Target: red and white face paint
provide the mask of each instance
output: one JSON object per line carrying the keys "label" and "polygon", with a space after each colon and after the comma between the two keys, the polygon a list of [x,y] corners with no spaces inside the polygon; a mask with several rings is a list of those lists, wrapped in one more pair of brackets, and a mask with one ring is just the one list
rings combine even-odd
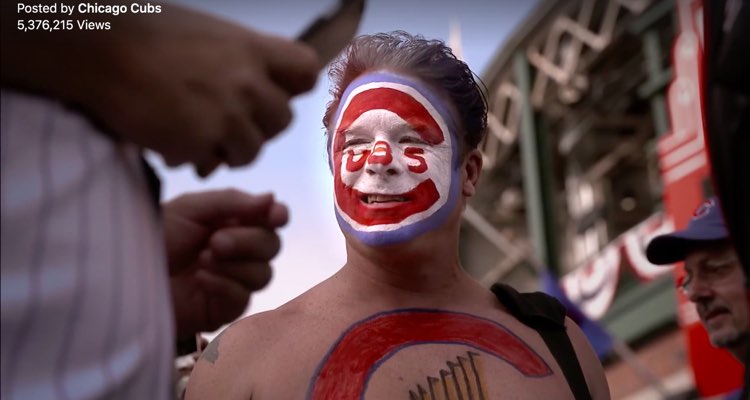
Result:
{"label": "red and white face paint", "polygon": [[423,85],[405,77],[383,73],[373,73],[359,78],[350,85],[343,97],[337,113],[330,147],[331,161],[334,174],[336,209],[341,227],[367,244],[374,245],[395,243],[407,240],[439,226],[450,212],[457,198],[458,184],[456,138],[449,127],[450,115],[440,100]]}

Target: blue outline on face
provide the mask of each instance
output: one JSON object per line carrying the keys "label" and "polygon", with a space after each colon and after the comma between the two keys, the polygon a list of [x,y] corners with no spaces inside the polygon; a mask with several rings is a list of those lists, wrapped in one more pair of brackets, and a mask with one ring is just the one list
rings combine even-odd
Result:
{"label": "blue outline on face", "polygon": [[[366,245],[375,247],[403,243],[413,239],[427,232],[440,228],[452,212],[458,200],[461,185],[460,176],[460,146],[455,123],[449,110],[444,103],[442,99],[432,92],[424,85],[415,80],[403,76],[381,71],[363,75],[352,81],[343,94],[334,117],[332,121],[338,121],[345,101],[354,89],[364,84],[376,82],[389,82],[401,84],[414,88],[428,101],[443,118],[451,135],[452,163],[450,182],[447,202],[432,214],[424,219],[391,231],[383,231],[365,232],[357,230],[348,223],[341,215],[334,203],[334,208],[339,225],[343,231],[353,236]],[[332,172],[335,173],[331,151],[331,144],[334,133],[330,131],[327,142],[327,150],[329,154],[329,166]],[[336,201],[334,192],[334,202]]]}

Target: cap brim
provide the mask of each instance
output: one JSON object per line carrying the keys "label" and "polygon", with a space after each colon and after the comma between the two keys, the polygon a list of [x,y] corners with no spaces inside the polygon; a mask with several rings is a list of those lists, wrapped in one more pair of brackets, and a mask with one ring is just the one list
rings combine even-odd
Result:
{"label": "cap brim", "polygon": [[723,241],[727,238],[718,234],[716,237],[706,237],[696,238],[682,232],[658,236],[651,240],[646,249],[646,257],[652,264],[659,265],[666,265],[676,263],[684,260],[688,252],[699,246],[704,246]]}
{"label": "cap brim", "polygon": [[652,264],[659,265],[663,265],[672,264],[676,262],[684,260],[688,246],[694,242],[693,240],[667,235],[663,235],[655,238],[649,243],[646,249],[646,257]]}

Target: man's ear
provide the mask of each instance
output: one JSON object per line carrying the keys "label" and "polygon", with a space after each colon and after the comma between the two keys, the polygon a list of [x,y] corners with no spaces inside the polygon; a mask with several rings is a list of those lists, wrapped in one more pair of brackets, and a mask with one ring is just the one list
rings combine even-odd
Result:
{"label": "man's ear", "polygon": [[476,193],[476,189],[482,166],[483,160],[480,150],[475,149],[467,154],[463,163],[462,174],[463,178],[462,189],[462,194],[467,197],[471,197]]}

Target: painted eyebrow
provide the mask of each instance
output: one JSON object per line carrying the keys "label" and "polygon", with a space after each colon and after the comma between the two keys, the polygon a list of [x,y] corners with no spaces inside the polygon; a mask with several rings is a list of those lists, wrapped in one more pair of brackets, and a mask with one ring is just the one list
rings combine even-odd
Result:
{"label": "painted eyebrow", "polygon": [[[417,128],[396,114],[394,113],[400,120],[394,125],[393,129],[395,133],[414,132],[418,136],[420,136]],[[366,130],[366,127],[360,125],[356,125],[352,127],[353,124],[343,130],[339,132],[345,137],[352,136],[360,134],[364,134],[359,131]],[[421,123],[420,126],[424,126]]]}
{"label": "painted eyebrow", "polygon": [[353,127],[348,127],[343,131],[339,133],[345,138],[343,139],[347,139],[351,137],[355,137],[364,135],[366,134],[362,132],[362,129],[357,129],[357,127],[351,128]]}
{"label": "painted eyebrow", "polygon": [[421,120],[413,121],[418,123],[417,124],[413,124],[408,121],[404,120],[402,117],[398,116],[400,121],[395,125],[394,130],[395,132],[400,134],[405,133],[411,133],[420,139],[424,140],[422,131],[425,131],[430,129],[429,123],[423,123]]}
{"label": "painted eyebrow", "polygon": [[396,129],[398,129],[398,133],[402,133],[405,131],[410,133],[413,132],[418,133],[413,125],[406,121],[402,119],[401,120],[396,126]]}

